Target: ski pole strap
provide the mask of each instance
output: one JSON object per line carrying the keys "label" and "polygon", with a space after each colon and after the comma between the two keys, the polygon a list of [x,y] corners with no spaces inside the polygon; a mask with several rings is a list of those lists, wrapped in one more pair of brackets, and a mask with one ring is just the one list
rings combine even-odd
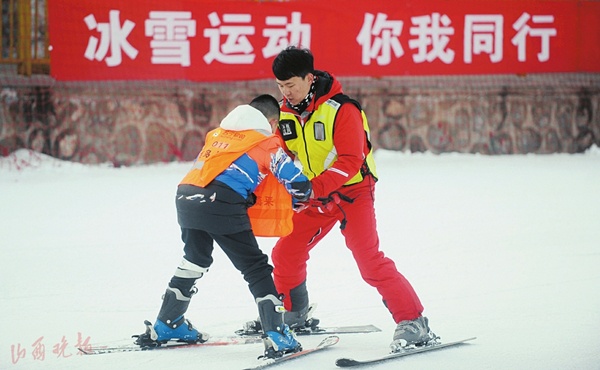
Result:
{"label": "ski pole strap", "polygon": [[343,219],[341,220],[340,229],[344,230],[347,222],[346,218],[346,214],[340,204],[341,200],[352,204],[356,198],[351,198],[348,196],[343,194],[338,191],[334,191],[326,197],[322,197],[311,199],[309,205],[313,207],[317,207],[325,210],[330,211],[333,209],[334,205],[339,208],[343,215]]}
{"label": "ski pole strap", "polygon": [[335,191],[331,193],[326,197],[322,197],[316,198],[316,201],[320,202],[320,204],[324,206],[333,202],[334,204],[339,205],[340,201],[344,201],[352,204],[356,198],[351,198],[348,196],[339,192],[340,191]]}

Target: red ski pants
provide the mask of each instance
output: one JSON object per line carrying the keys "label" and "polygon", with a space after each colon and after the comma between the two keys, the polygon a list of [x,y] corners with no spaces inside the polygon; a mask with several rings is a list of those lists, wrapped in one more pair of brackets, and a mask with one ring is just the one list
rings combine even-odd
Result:
{"label": "red ski pants", "polygon": [[[374,191],[375,185],[370,177],[361,183],[340,189],[339,192],[355,199],[352,204],[342,200],[339,204],[345,212],[347,223],[342,233],[345,238],[346,245],[352,253],[364,281],[377,289],[396,322],[415,319],[421,315],[423,307],[413,288],[405,277],[399,273],[393,261],[385,256],[379,249],[379,240],[377,232],[374,205]],[[317,208],[310,208],[295,214],[293,219],[294,231],[286,237],[279,239],[272,252],[272,258],[274,265],[274,279],[278,292],[285,295],[284,303],[286,310],[291,310],[290,291],[304,282],[307,276],[307,262],[310,250],[330,231],[337,222],[342,220],[344,216],[338,207],[334,206],[332,210],[321,213]]]}

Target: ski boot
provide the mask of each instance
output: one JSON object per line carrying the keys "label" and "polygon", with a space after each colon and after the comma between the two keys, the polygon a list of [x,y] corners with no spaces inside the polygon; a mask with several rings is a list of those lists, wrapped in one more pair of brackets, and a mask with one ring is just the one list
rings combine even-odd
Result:
{"label": "ski boot", "polygon": [[267,331],[267,333],[262,335],[263,342],[265,346],[264,357],[269,358],[275,358],[280,357],[284,354],[289,353],[298,352],[302,350],[301,344],[298,342],[294,333],[287,325],[284,325],[282,329],[275,331]]}
{"label": "ski boot", "polygon": [[316,309],[317,305],[316,303],[305,307],[299,311],[286,311],[284,314],[284,320],[285,324],[289,326],[292,330],[297,331],[310,330],[316,328],[320,322],[320,320],[311,316]]}
{"label": "ski boot", "polygon": [[186,342],[190,344],[207,342],[209,334],[198,331],[189,320],[185,319],[184,316],[180,316],[170,324],[167,324],[158,319],[153,328],[157,334],[157,342],[165,342],[171,340],[176,340],[180,342]]}
{"label": "ski boot", "polygon": [[413,320],[400,321],[397,326],[394,333],[393,341],[390,345],[392,352],[399,352],[407,348],[419,347],[434,343],[437,341],[438,337],[432,333],[428,325],[428,318],[421,316]]}
{"label": "ski boot", "polygon": [[270,358],[275,358],[280,357],[284,354],[301,351],[302,348],[293,331],[283,321],[283,315],[285,310],[281,301],[273,295],[269,295],[257,299],[257,304],[262,326],[264,333],[262,337],[265,348],[263,357]]}
{"label": "ski boot", "polygon": [[291,303],[291,311],[285,312],[284,318],[285,322],[290,328],[296,332],[303,331],[310,331],[315,329],[319,323],[318,319],[312,317],[313,313],[316,310],[317,304],[309,304],[309,298],[306,283],[304,280],[301,284],[289,291],[289,299]]}
{"label": "ski boot", "polygon": [[[316,309],[317,305],[316,303],[310,305],[299,311],[295,312],[286,311],[284,314],[284,321],[294,332],[309,331],[315,331],[320,321],[320,320],[311,316]],[[254,335],[263,333],[260,317],[256,320],[247,321],[243,326],[243,329],[235,332],[240,335]]]}
{"label": "ski boot", "polygon": [[159,346],[171,340],[193,344],[206,342],[210,336],[206,333],[200,332],[193,326],[189,320],[185,319],[183,315],[187,310],[191,297],[187,297],[181,293],[180,289],[168,287],[163,298],[163,303],[154,326],[149,321],[145,321],[146,327],[146,333],[137,336],[135,343],[143,347]]}

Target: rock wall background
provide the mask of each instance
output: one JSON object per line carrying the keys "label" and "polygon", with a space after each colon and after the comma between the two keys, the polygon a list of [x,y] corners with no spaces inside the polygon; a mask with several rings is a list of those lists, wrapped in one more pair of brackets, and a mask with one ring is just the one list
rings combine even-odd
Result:
{"label": "rock wall background", "polygon": [[[488,155],[535,153],[582,152],[595,143],[600,146],[600,74],[544,74],[521,76],[396,77],[392,78],[340,78],[346,93],[361,102],[369,120],[374,148],[418,152],[430,151],[434,153],[453,152],[480,153]],[[258,94],[269,93],[280,99],[280,94],[273,80],[220,83],[196,83],[184,81],[104,82],[63,83],[42,75],[29,78],[13,76],[0,76],[0,155],[5,156],[20,148],[27,148],[63,159],[86,163],[112,162],[116,165],[130,165],[178,160],[192,161],[202,146],[207,132],[216,127],[224,116],[237,105],[247,103]]]}

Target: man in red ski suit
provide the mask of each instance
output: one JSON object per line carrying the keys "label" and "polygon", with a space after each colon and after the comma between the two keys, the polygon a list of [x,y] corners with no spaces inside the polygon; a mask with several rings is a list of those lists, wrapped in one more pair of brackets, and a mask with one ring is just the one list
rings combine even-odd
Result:
{"label": "man in red ski suit", "polygon": [[279,88],[283,96],[280,120],[277,132],[283,139],[283,147],[288,154],[301,162],[304,174],[311,180],[313,192],[311,204],[293,215],[293,232],[276,243],[272,253],[275,283],[279,293],[284,293],[285,321],[291,327],[303,326],[308,315],[309,301],[306,283],[308,254],[338,221],[347,246],[352,253],[363,279],[378,290],[397,325],[391,347],[394,352],[402,347],[427,343],[435,337],[429,330],[427,318],[422,316],[423,307],[412,286],[403,275],[399,273],[393,261],[380,250],[374,208],[374,191],[377,178],[367,119],[358,102],[343,94],[342,86],[333,74],[313,69],[314,59],[310,50],[288,47],[275,58],[272,68]]}

